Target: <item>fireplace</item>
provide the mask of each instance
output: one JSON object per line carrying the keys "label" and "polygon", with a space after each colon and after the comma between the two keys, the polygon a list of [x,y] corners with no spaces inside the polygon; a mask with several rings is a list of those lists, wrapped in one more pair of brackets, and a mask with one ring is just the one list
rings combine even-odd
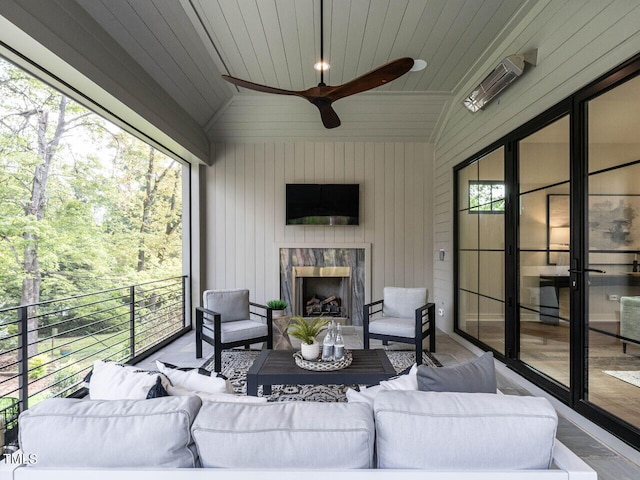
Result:
{"label": "fireplace", "polygon": [[350,323],[351,301],[351,268],[346,266],[327,266],[323,267],[307,266],[293,266],[292,271],[292,310],[293,314],[306,317],[323,316],[345,319],[345,323]]}
{"label": "fireplace", "polygon": [[[370,247],[369,244],[343,245],[279,246],[280,282],[280,297],[289,304],[288,314],[305,317],[314,317],[322,313],[326,317],[335,319],[343,324],[362,325],[362,314],[363,306],[370,294],[370,266],[367,260]],[[306,307],[312,307],[309,314]],[[311,305],[306,304],[312,299]],[[316,300],[312,300],[315,294]]]}

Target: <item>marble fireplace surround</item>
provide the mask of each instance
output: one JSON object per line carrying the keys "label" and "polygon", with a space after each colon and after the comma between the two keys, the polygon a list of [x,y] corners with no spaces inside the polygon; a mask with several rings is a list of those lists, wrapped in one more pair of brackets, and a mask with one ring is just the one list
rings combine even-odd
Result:
{"label": "marble fireplace surround", "polygon": [[[280,245],[278,249],[280,276],[280,290],[281,298],[286,301],[289,305],[293,305],[293,293],[294,289],[293,282],[292,267],[304,266],[321,267],[351,267],[351,288],[350,323],[354,325],[362,325],[362,311],[363,305],[371,301],[371,287],[370,244],[350,244],[328,244]],[[286,312],[291,314],[291,306]]]}

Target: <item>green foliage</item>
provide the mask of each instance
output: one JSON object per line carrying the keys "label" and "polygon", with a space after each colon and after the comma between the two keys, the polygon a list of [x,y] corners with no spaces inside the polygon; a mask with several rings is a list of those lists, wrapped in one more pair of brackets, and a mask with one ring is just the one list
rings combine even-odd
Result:
{"label": "green foliage", "polygon": [[35,357],[29,360],[29,371],[28,376],[30,380],[36,380],[46,374],[46,367],[42,364],[44,363],[44,359],[40,357]]}
{"label": "green foliage", "polygon": [[14,349],[18,346],[18,337],[14,335],[18,333],[18,323],[12,323],[7,325],[0,325],[0,354],[7,351]]}
{"label": "green foliage", "polygon": [[77,364],[70,364],[61,365],[53,376],[52,387],[51,385],[50,391],[54,396],[61,392],[63,396],[70,394],[71,391],[67,392],[65,391],[79,382],[80,382],[79,374],[80,370],[80,366]]}
{"label": "green foliage", "polygon": [[299,339],[306,344],[312,344],[315,340],[318,334],[321,333],[329,322],[329,320],[321,317],[314,318],[313,320],[306,320],[302,317],[297,316],[292,318],[292,321],[288,331],[289,335]]}
{"label": "green foliage", "polygon": [[[168,157],[12,65],[0,59],[0,308],[19,305],[24,292],[23,282],[31,278],[39,278],[37,301],[44,301],[180,275],[182,264],[181,214],[182,210],[182,166]],[[67,329],[82,327],[84,332],[118,331],[121,318],[101,311],[99,307],[85,307],[69,311]],[[34,185],[47,183],[41,202],[33,203]],[[43,140],[52,154],[48,170],[43,170]],[[26,258],[29,249],[37,255],[36,271]],[[45,328],[61,318],[43,318],[39,327]],[[1,341],[6,335],[0,330],[0,349],[8,350],[11,345]]]}
{"label": "green foliage", "polygon": [[277,310],[283,310],[288,306],[287,302],[281,299],[275,299],[267,302],[267,306],[270,308]]}

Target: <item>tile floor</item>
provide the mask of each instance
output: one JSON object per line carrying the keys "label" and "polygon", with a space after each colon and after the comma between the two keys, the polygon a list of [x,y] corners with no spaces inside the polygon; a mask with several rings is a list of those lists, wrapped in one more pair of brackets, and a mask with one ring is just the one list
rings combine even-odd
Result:
{"label": "tile floor", "polygon": [[[599,480],[640,480],[640,466],[633,461],[640,457],[640,453],[631,449],[632,460],[597,439],[560,412],[557,437],[588,464],[597,471]],[[212,355],[213,347],[204,343],[204,355],[202,359],[195,359],[195,334],[191,331],[163,349],[139,363],[142,368],[155,368],[155,360],[160,359],[177,365],[199,367]],[[473,357],[474,353],[439,330],[437,338],[437,351],[435,355],[443,365],[454,365]],[[498,372],[498,388],[506,394],[531,395],[529,391],[522,386],[515,374],[505,375]],[[359,327],[345,327],[345,344],[347,348],[362,348],[362,335]],[[372,348],[382,348],[381,342],[372,341]],[[409,345],[392,345],[388,348],[405,348]],[[620,449],[629,451],[630,447]]]}

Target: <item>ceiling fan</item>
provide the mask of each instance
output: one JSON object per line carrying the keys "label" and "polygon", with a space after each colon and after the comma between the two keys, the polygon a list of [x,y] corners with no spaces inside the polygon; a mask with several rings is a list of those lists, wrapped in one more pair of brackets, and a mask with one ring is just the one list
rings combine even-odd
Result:
{"label": "ceiling fan", "polygon": [[258,84],[226,75],[221,75],[225,80],[240,87],[262,92],[283,95],[299,96],[309,101],[319,109],[323,124],[327,129],[336,128],[342,124],[331,104],[340,99],[354,94],[363,92],[381,86],[398,78],[411,70],[414,65],[414,59],[407,57],[399,58],[341,85],[333,86],[325,84],[323,74],[325,67],[323,48],[323,0],[320,0],[320,62],[316,65],[320,65],[320,83],[315,87],[300,91],[282,89]]}

